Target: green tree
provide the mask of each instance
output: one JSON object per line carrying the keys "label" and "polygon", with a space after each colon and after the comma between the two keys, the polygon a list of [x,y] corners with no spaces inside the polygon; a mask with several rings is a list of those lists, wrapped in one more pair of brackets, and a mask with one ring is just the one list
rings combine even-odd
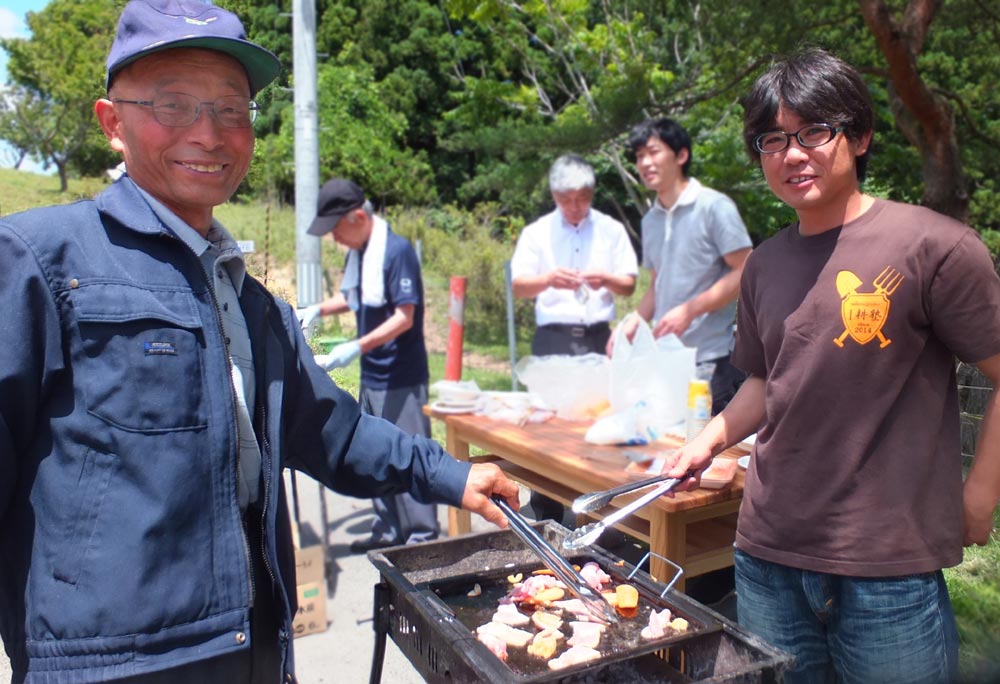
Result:
{"label": "green tree", "polygon": [[437,3],[426,0],[332,0],[322,9],[317,28],[317,50],[335,64],[369,70],[388,109],[402,116],[406,123],[400,141],[403,146],[424,157],[432,170],[436,195],[443,203],[456,200],[458,189],[475,170],[473,152],[445,145],[452,132],[446,114],[462,94],[468,67],[481,61],[495,66],[502,62],[494,52],[494,40],[468,22],[454,21]]}
{"label": "green tree", "polygon": [[9,53],[8,72],[14,87],[3,108],[1,130],[12,144],[25,146],[47,166],[56,166],[62,190],[67,189],[67,176],[71,168],[92,174],[115,163],[114,156],[107,147],[93,114],[93,104],[102,94],[104,63],[122,3],[114,0],[53,0],[42,11],[27,13],[27,23],[32,35],[31,39],[16,38],[0,39],[0,45]]}
{"label": "green tree", "polygon": [[925,45],[931,25],[943,7],[943,0],[911,0],[900,13],[894,12],[883,0],[859,0],[860,9],[888,65],[889,100],[897,125],[909,141],[919,150],[923,163],[924,190],[923,204],[964,221],[968,219],[968,197],[955,128],[954,109],[947,97],[933,91],[921,73],[917,60]]}
{"label": "green tree", "polygon": [[[374,82],[370,69],[361,67],[322,65],[317,72],[320,176],[324,180],[334,176],[348,177],[366,189],[366,193],[379,203],[428,204],[435,200],[433,174],[424,154],[407,148],[402,142],[407,120],[386,105],[382,86]],[[253,179],[254,184],[275,187],[281,194],[290,193],[294,184],[294,165],[285,162],[294,158],[294,122],[291,116],[283,118],[279,134],[259,141]]]}
{"label": "green tree", "polygon": [[640,0],[540,0],[518,4],[509,0],[447,0],[450,12],[486,27],[495,40],[505,40],[521,58],[521,70],[512,77],[488,73],[469,88],[471,95],[448,115],[470,119],[501,104],[506,113],[486,131],[459,133],[451,142],[476,148],[482,172],[465,186],[474,197],[499,187],[501,194],[525,187],[531,157],[530,182],[540,179],[542,160],[569,148],[606,161],[623,181],[617,199],[642,211],[645,198],[621,153],[622,136],[632,123],[647,116],[672,116],[686,125],[694,137],[694,173],[738,200],[753,234],[763,238],[787,218],[787,212],[769,198],[758,172],[749,166],[742,151],[739,98],[773,58],[805,45],[825,46],[860,68],[868,76],[878,110],[877,142],[868,185],[872,191],[900,200],[920,201],[963,219],[963,176],[971,181],[969,220],[980,227],[995,227],[999,209],[996,199],[997,95],[985,75],[996,71],[1000,58],[998,13],[982,0],[915,0],[887,2],[852,0],[777,5],[763,0],[717,0],[649,2]]}

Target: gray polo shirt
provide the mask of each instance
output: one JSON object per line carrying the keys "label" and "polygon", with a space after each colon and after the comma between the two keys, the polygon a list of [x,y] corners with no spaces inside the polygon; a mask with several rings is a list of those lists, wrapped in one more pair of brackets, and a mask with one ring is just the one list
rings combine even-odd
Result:
{"label": "gray polo shirt", "polygon": [[[731,270],[722,257],[732,252],[752,247],[752,243],[734,202],[724,194],[706,187],[692,178],[674,205],[667,210],[657,201],[642,219],[643,266],[656,271],[654,321],[671,309],[705,291]],[[725,356],[731,352],[736,306],[735,302],[696,318],[680,339],[688,346],[697,348],[697,361],[701,362]]]}

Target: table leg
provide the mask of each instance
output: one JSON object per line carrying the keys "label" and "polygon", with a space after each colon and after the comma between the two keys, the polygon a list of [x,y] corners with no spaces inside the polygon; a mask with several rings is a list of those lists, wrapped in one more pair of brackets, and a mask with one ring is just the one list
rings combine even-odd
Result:
{"label": "table leg", "polygon": [[[686,566],[686,530],[687,522],[682,511],[672,514],[657,510],[650,518],[650,550],[654,553],[669,559],[682,567]],[[659,581],[666,583],[674,576],[676,570],[655,556],[651,556],[650,563],[650,574]],[[685,587],[685,579],[683,575],[674,586],[679,591],[683,592]]]}
{"label": "table leg", "polygon": [[[454,536],[471,532],[471,512],[449,506],[448,515],[448,536]],[[458,438],[453,429],[449,425],[446,429],[446,450],[458,460],[469,462],[470,458],[470,452],[469,443]]]}

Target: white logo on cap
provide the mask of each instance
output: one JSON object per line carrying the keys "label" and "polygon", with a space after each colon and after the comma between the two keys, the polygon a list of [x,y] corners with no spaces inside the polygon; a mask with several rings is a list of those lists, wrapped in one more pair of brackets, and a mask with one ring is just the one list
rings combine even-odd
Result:
{"label": "white logo on cap", "polygon": [[211,17],[206,20],[201,20],[193,18],[188,17],[184,17],[185,22],[191,24],[201,26],[207,25],[211,22],[215,21],[218,17]]}

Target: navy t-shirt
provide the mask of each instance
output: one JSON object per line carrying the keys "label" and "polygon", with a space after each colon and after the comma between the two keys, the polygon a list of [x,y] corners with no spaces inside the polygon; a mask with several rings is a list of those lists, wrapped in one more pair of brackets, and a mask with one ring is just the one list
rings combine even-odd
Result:
{"label": "navy t-shirt", "polygon": [[406,239],[394,233],[391,229],[387,232],[383,274],[385,304],[380,307],[360,305],[356,314],[359,337],[370,332],[386,321],[400,305],[414,305],[413,324],[411,328],[387,343],[361,356],[361,383],[367,389],[394,389],[425,384],[429,378],[423,330],[424,313],[423,290],[420,267],[415,251]]}

